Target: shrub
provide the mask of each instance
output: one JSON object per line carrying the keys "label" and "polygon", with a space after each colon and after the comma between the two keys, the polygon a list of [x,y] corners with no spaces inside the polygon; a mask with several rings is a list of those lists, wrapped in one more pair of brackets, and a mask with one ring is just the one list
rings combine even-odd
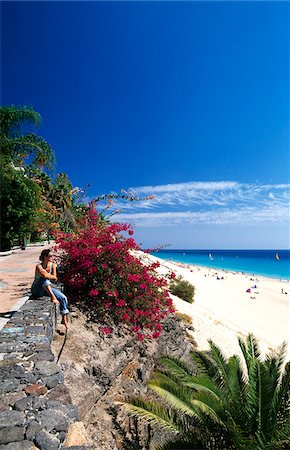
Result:
{"label": "shrub", "polygon": [[187,325],[192,325],[192,319],[189,315],[178,312],[177,311],[175,315],[183,322]]}
{"label": "shrub", "polygon": [[173,312],[172,302],[167,289],[168,284],[166,279],[157,274],[156,269],[160,263],[144,265],[133,252],[140,249],[132,237],[133,231],[130,225],[117,223],[105,223],[99,216],[94,203],[87,210],[75,233],[59,234],[56,238],[62,270],[63,281],[67,288],[71,298],[79,302],[86,311],[90,319],[99,321],[103,324],[102,331],[107,334],[111,333],[111,324],[124,324],[129,327],[131,331],[137,334],[138,339],[151,338],[157,338],[162,330],[161,321],[169,312]]}
{"label": "shrub", "polygon": [[195,290],[194,286],[180,276],[171,281],[169,289],[172,294],[177,296],[182,299],[190,303],[193,303],[194,299],[194,294]]}

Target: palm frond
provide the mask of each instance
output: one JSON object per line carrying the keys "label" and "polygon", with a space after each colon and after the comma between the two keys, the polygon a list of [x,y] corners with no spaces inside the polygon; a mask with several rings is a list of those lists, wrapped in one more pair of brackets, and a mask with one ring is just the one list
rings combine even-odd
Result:
{"label": "palm frond", "polygon": [[192,374],[192,369],[184,362],[179,359],[168,356],[167,356],[160,358],[160,363],[165,366],[166,369],[168,369],[179,377],[184,378],[190,377]]}
{"label": "palm frond", "polygon": [[[197,395],[193,401],[192,399],[192,404],[203,414],[204,414],[210,418],[215,424],[217,424],[222,427],[225,428],[225,423],[221,419],[215,410],[212,406],[215,403],[211,401],[214,399],[209,395],[202,395],[202,400],[198,399]],[[201,418],[201,414],[198,414],[198,417]],[[219,410],[220,408],[220,403],[218,406]],[[217,406],[216,402],[214,406]]]}
{"label": "palm frond", "polygon": [[9,144],[13,150],[16,155],[22,155],[24,158],[34,153],[35,154],[34,159],[32,164],[43,167],[44,166],[51,168],[55,162],[55,156],[53,151],[51,147],[43,138],[36,135],[32,133],[28,134],[11,139]]}
{"label": "palm frond", "polygon": [[139,399],[130,399],[129,402],[121,402],[126,411],[132,416],[137,418],[141,418],[145,420],[152,425],[154,425],[171,432],[175,434],[180,432],[180,431],[177,425],[172,419],[168,413],[167,409],[160,404],[155,402],[148,401],[138,398]]}
{"label": "palm frond", "polygon": [[24,107],[12,106],[4,106],[0,108],[0,116],[1,134],[12,137],[16,133],[20,131],[20,128],[23,123],[28,123],[37,127],[40,125],[41,119],[41,115],[32,109],[34,108],[25,106]]}
{"label": "palm frond", "polygon": [[210,378],[217,379],[219,376],[219,372],[217,366],[210,356],[209,356],[204,352],[196,350],[195,350],[190,353],[190,354],[193,361],[196,365],[198,369],[199,372],[202,373],[207,374]]}
{"label": "palm frond", "polygon": [[279,385],[275,391],[273,398],[271,414],[278,419],[280,423],[284,421],[290,414],[290,361],[286,365]]}
{"label": "palm frond", "polygon": [[253,334],[251,333],[249,333],[246,340],[248,353],[253,359],[258,359],[262,356],[261,355],[257,341],[257,340]]}
{"label": "palm frond", "polygon": [[218,400],[222,402],[228,401],[223,391],[215,382],[205,375],[200,375],[198,376],[192,377],[191,380],[185,381],[183,384],[188,387],[198,392],[207,392],[209,393]]}
{"label": "palm frond", "polygon": [[219,382],[222,386],[226,388],[229,387],[228,384],[227,363],[227,361],[220,348],[211,340],[208,341],[208,342],[210,346],[212,356],[217,366],[219,375]]}
{"label": "palm frond", "polygon": [[199,417],[191,401],[192,399],[192,395],[190,395],[190,391],[182,387],[175,387],[164,384],[162,386],[153,383],[149,383],[148,386],[153,390],[172,408],[188,416],[199,420]]}
{"label": "palm frond", "polygon": [[244,371],[242,370],[241,363],[240,359],[238,355],[234,355],[228,359],[227,366],[227,382],[230,393],[231,402],[232,408],[236,408],[239,409],[240,413],[243,414],[244,407],[245,403],[245,399],[247,383],[245,382]]}

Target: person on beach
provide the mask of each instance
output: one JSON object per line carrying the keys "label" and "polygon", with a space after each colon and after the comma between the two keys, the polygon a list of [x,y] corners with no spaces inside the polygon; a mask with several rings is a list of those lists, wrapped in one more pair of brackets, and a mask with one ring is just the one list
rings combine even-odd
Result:
{"label": "person on beach", "polygon": [[68,330],[68,325],[67,316],[69,312],[68,308],[68,304],[67,297],[61,292],[55,288],[51,286],[51,281],[57,281],[56,265],[53,261],[53,257],[52,253],[50,249],[46,249],[41,252],[40,259],[41,263],[36,265],[35,272],[35,278],[32,285],[31,290],[33,297],[40,297],[48,294],[54,304],[60,304],[60,312],[62,316],[62,320],[61,322]]}

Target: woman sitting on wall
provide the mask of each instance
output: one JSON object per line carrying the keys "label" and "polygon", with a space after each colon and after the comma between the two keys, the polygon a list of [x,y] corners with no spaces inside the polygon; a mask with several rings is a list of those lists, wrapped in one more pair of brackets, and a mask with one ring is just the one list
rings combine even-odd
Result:
{"label": "woman sitting on wall", "polygon": [[41,263],[36,265],[35,272],[35,278],[31,288],[31,290],[33,297],[39,297],[44,296],[48,294],[53,302],[56,304],[60,304],[60,312],[62,316],[62,322],[68,330],[68,325],[67,316],[69,312],[68,308],[68,304],[67,297],[61,292],[55,288],[51,286],[51,281],[57,281],[56,265],[53,261],[53,256],[50,249],[46,249],[41,252],[40,259]]}

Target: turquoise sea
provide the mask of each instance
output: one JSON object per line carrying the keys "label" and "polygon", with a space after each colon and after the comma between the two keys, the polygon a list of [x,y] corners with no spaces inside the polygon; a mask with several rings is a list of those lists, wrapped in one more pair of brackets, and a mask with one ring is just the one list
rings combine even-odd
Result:
{"label": "turquoise sea", "polygon": [[209,267],[219,269],[223,269],[275,278],[286,280],[290,280],[290,250],[209,250],[195,250],[181,249],[179,250],[160,250],[157,252],[152,252],[152,255],[163,259],[175,261],[183,263]]}

